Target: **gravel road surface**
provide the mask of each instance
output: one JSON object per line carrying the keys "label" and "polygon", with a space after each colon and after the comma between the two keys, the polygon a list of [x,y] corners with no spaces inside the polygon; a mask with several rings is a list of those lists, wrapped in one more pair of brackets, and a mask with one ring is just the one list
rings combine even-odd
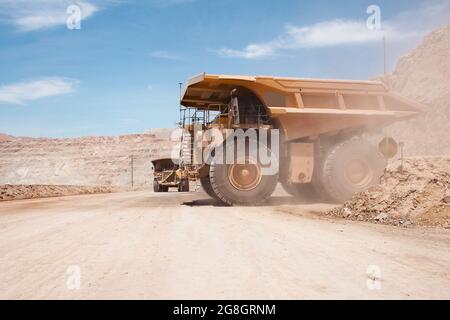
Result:
{"label": "gravel road surface", "polygon": [[180,194],[176,193],[156,194],[149,192],[124,193],[13,201],[0,203],[0,299],[223,299],[307,299],[330,298],[374,299],[415,298],[450,299],[450,232],[442,229],[420,228],[402,228],[354,222],[324,216],[317,213],[331,208],[328,204],[291,204],[291,197],[276,196],[268,206],[252,208],[227,208],[217,206],[202,193]]}

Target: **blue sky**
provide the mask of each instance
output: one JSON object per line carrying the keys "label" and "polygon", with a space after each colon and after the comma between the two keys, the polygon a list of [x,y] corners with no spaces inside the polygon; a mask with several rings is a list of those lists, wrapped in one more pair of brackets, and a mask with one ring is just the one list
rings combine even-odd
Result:
{"label": "blue sky", "polygon": [[[21,136],[67,137],[93,135],[110,135],[145,132],[148,128],[173,127],[178,117],[178,83],[202,72],[213,73],[267,75],[325,78],[366,79],[383,73],[381,34],[387,35],[389,69],[392,70],[398,57],[418,45],[425,34],[438,27],[450,23],[450,0],[422,1],[416,0],[376,1],[350,0],[344,1],[194,0],[151,0],[147,1],[93,0],[74,1],[64,0],[0,0],[0,132]],[[76,3],[81,10],[81,30],[71,30],[66,27],[67,7]],[[369,30],[366,25],[368,6],[377,4],[381,10],[381,31]]]}

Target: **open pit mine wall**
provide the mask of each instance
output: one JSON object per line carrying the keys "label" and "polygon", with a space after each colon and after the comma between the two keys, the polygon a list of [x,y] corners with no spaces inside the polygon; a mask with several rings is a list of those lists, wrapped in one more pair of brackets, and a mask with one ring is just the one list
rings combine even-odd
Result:
{"label": "open pit mine wall", "polygon": [[151,161],[158,158],[170,156],[171,150],[174,145],[166,135],[162,137],[153,133],[110,137],[92,137],[61,139],[33,138],[17,138],[11,137],[0,140],[0,184],[25,184],[101,186],[109,186],[130,187],[133,179],[133,187],[147,187],[153,184],[152,166]]}

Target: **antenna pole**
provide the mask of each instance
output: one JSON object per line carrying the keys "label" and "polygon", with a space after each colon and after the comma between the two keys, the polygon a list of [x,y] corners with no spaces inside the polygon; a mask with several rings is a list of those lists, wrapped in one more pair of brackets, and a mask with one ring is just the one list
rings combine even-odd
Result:
{"label": "antenna pole", "polygon": [[179,102],[180,108],[180,110],[182,106],[181,104],[181,100],[182,88],[182,84],[184,83],[180,82],[179,83],[179,98],[180,104]]}
{"label": "antenna pole", "polygon": [[180,82],[178,83],[179,85],[179,103],[180,119],[180,125],[181,127],[182,119],[182,109],[181,100],[182,88],[182,84],[184,83]]}

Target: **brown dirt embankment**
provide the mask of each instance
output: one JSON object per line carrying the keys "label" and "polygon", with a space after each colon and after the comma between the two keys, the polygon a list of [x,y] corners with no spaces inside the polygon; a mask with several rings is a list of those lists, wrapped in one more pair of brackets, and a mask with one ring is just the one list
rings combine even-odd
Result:
{"label": "brown dirt embankment", "polygon": [[382,178],[380,185],[373,187],[365,192],[357,194],[349,201],[342,206],[328,212],[329,215],[340,216],[348,219],[404,226],[416,225],[435,226],[450,228],[450,157],[429,157],[427,158],[408,158],[403,160],[403,167],[401,160],[395,161],[388,166]]}
{"label": "brown dirt embankment", "polygon": [[50,185],[0,185],[0,201],[16,200],[40,198],[45,198],[65,196],[90,194],[109,193],[122,191],[118,188],[107,186],[72,186]]}

